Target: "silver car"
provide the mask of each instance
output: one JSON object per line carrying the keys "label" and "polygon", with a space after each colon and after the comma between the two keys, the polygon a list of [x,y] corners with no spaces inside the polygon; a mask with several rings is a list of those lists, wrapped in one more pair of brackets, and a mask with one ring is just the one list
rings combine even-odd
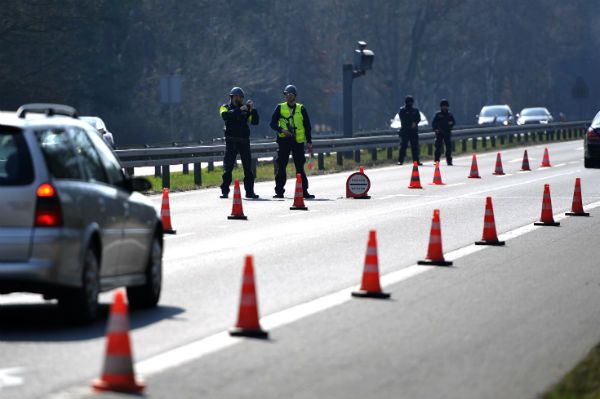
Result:
{"label": "silver car", "polygon": [[547,124],[553,122],[553,118],[551,114],[546,107],[532,107],[530,108],[524,108],[520,113],[516,115],[517,119],[517,125],[534,124]]}
{"label": "silver car", "polygon": [[147,190],[151,184],[143,178],[131,178],[125,175],[116,156],[90,125],[79,120],[74,108],[53,104],[32,104],[23,106],[13,115],[0,114],[0,293],[29,292],[42,294],[47,299],[56,298],[70,321],[91,322],[97,314],[99,292],[125,286],[131,307],[152,307],[158,303],[162,282],[163,229],[157,209],[139,191]]}
{"label": "silver car", "polygon": [[490,105],[482,107],[480,114],[476,115],[477,120],[477,124],[482,125],[513,125],[515,122],[512,110],[508,105]]}

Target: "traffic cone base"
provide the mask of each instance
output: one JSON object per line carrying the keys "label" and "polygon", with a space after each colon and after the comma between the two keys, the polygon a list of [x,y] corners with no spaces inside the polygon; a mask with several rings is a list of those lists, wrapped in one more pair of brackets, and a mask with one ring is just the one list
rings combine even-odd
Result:
{"label": "traffic cone base", "polygon": [[291,205],[290,210],[303,210],[307,211],[308,209],[308,207],[304,206],[292,206]]}
{"label": "traffic cone base", "polygon": [[586,212],[566,212],[565,215],[570,216],[590,216],[590,214]]}
{"label": "traffic cone base", "polygon": [[248,219],[247,216],[243,215],[231,215],[227,217],[227,219],[232,220],[246,220]]}
{"label": "traffic cone base", "polygon": [[479,245],[498,246],[503,246],[505,245],[505,241],[501,241],[497,240],[498,241],[494,241],[480,240],[482,241],[477,241],[476,240],[475,245]]}
{"label": "traffic cone base", "polygon": [[426,265],[445,266],[450,266],[454,265],[452,261],[440,260],[436,260],[424,259],[426,260],[421,260],[416,263],[419,265]]}
{"label": "traffic cone base", "polygon": [[268,332],[261,329],[249,329],[234,327],[229,330],[229,335],[237,337],[244,337],[262,339],[268,339],[269,335]]}
{"label": "traffic cone base", "polygon": [[391,297],[391,294],[383,292],[375,292],[359,290],[360,291],[355,291],[350,294],[354,297],[367,298],[383,299],[387,299]]}
{"label": "traffic cone base", "polygon": [[540,226],[559,226],[560,224],[560,222],[550,221],[542,222],[544,221],[538,221],[533,223],[535,224],[533,225]]}
{"label": "traffic cone base", "polygon": [[163,232],[166,234],[176,234],[176,230],[169,229],[165,229]]}
{"label": "traffic cone base", "polygon": [[121,384],[111,383],[98,379],[94,379],[92,383],[92,388],[98,391],[108,391],[124,393],[141,393],[145,389],[145,385],[142,381],[138,380],[131,382],[125,382]]}

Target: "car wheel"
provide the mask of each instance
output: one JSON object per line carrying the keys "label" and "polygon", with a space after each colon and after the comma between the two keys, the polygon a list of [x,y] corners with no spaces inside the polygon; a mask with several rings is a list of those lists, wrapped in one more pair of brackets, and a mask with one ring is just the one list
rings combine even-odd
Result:
{"label": "car wheel", "polygon": [[584,167],[587,168],[592,168],[594,166],[592,160],[588,158],[584,158]]}
{"label": "car wheel", "polygon": [[158,304],[160,296],[162,284],[162,260],[163,246],[160,237],[155,236],[152,242],[148,264],[145,271],[146,277],[146,281],[144,285],[127,287],[127,294],[130,306],[133,308],[147,308],[154,307]]}
{"label": "car wheel", "polygon": [[88,324],[96,319],[98,311],[98,298],[100,290],[99,273],[99,263],[98,256],[91,246],[85,251],[82,273],[82,287],[69,290],[59,297],[59,307],[63,310],[68,321],[75,324]]}

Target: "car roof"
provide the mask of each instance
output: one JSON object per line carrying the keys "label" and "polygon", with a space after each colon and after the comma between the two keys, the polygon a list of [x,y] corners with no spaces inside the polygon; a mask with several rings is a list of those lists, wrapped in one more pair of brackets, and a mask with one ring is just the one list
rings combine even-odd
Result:
{"label": "car roof", "polygon": [[498,104],[496,105],[487,105],[482,107],[482,109],[491,108],[506,108],[510,109],[509,105],[505,104]]}
{"label": "car roof", "polygon": [[16,112],[10,112],[2,111],[0,114],[0,125],[9,126],[24,129],[46,127],[57,126],[72,125],[84,128],[89,128],[90,125],[79,119],[60,115],[48,116],[41,114],[32,114],[28,115],[24,118],[17,117]]}

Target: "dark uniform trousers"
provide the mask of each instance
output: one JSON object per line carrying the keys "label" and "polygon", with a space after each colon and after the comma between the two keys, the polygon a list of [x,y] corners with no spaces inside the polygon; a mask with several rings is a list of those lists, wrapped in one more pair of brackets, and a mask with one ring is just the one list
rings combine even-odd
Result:
{"label": "dark uniform trousers", "polygon": [[418,131],[406,131],[401,133],[401,142],[398,161],[403,163],[406,155],[407,148],[410,143],[412,153],[412,157],[413,161],[419,162],[420,156],[420,151],[418,139]]}
{"label": "dark uniform trousers", "polygon": [[226,140],[225,157],[224,155],[223,170],[224,172],[222,177],[223,181],[221,187],[222,193],[225,194],[229,193],[229,187],[232,181],[232,171],[236,162],[237,153],[239,153],[242,162],[244,173],[244,189],[247,194],[254,193],[254,175],[252,171],[250,145],[249,139],[233,137],[227,137]]}
{"label": "dark uniform trousers", "polygon": [[308,181],[304,169],[305,160],[304,147],[304,143],[297,143],[294,138],[278,138],[277,140],[279,148],[278,149],[276,164],[276,175],[275,179],[276,183],[275,190],[276,194],[283,194],[285,190],[285,186],[287,178],[286,169],[289,160],[290,152],[292,155],[296,171],[296,173],[300,173],[302,178],[303,193],[307,193],[308,187]]}
{"label": "dark uniform trousers", "polygon": [[439,161],[442,153],[442,149],[445,145],[445,156],[448,163],[452,163],[452,153],[451,155],[452,150],[451,131],[440,131],[436,133],[435,146],[435,161]]}

